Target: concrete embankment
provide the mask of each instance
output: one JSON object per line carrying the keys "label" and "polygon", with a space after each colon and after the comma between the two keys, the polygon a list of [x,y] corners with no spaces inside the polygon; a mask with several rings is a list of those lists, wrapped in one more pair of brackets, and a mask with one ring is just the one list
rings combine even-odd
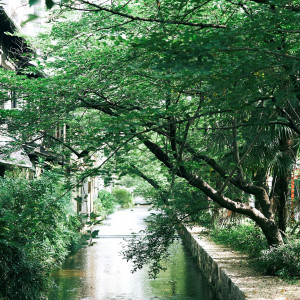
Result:
{"label": "concrete embankment", "polygon": [[186,245],[190,250],[198,266],[215,294],[215,298],[219,300],[242,300],[246,299],[267,300],[300,300],[300,286],[296,284],[289,284],[277,277],[269,276],[263,276],[259,274],[248,265],[249,260],[248,256],[232,250],[223,246],[218,245],[211,241],[202,231],[204,229],[195,227],[192,229],[183,226],[181,235]]}

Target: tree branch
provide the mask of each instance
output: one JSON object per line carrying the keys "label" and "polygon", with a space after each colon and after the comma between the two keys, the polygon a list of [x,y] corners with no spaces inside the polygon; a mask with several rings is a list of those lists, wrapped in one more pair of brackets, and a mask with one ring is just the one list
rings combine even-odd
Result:
{"label": "tree branch", "polygon": [[[291,10],[297,12],[299,12],[300,11],[300,7],[298,6],[290,5],[286,5],[284,6],[280,6],[280,7]],[[249,1],[254,2],[260,4],[264,4],[275,5],[269,0],[251,0]]]}
{"label": "tree branch", "polygon": [[212,24],[196,23],[180,21],[173,20],[169,20],[150,18],[146,18],[135,16],[129,14],[123,13],[119,11],[93,3],[92,3],[88,1],[84,1],[82,0],[81,2],[96,8],[96,11],[105,11],[110,13],[116,15],[133,20],[134,21],[139,21],[156,23],[169,24],[182,25],[186,26],[199,27],[202,29],[207,28],[226,28],[226,26],[224,25]]}
{"label": "tree branch", "polygon": [[168,199],[167,192],[163,191],[162,189],[157,182],[146,175],[140,170],[135,166],[132,164],[131,163],[131,168],[133,168],[135,173],[149,183],[152,187],[158,191],[161,198],[164,203],[164,204],[168,205]]}
{"label": "tree branch", "polygon": [[[239,162],[231,172],[227,178],[223,185],[218,192],[221,194],[222,194],[224,190],[230,181],[235,172],[237,171],[244,161],[249,153],[251,152],[259,136],[263,129],[263,127],[261,127],[258,131],[258,132],[252,141],[248,148]],[[270,117],[270,119],[274,116],[276,112],[273,112]]]}
{"label": "tree branch", "polygon": [[239,179],[242,183],[243,181],[243,177],[244,179],[242,167],[240,163],[239,148],[238,149],[237,134],[237,123],[236,118],[234,118],[233,123],[233,131],[232,129],[233,135],[233,151],[236,164],[239,165],[238,169],[238,173]]}
{"label": "tree branch", "polygon": [[[270,216],[269,214],[265,215],[257,209],[252,207],[247,203],[243,203],[234,201],[226,197],[215,190],[206,182],[204,181],[198,176],[186,171],[184,167],[184,172],[181,170],[174,170],[178,177],[183,178],[189,182],[189,184],[199,189],[214,201],[223,207],[236,212],[246,215],[252,219],[263,227],[268,218],[272,218],[272,213]],[[148,140],[144,140],[145,145],[164,165],[170,169],[172,169],[172,165],[170,164],[168,160],[166,162],[165,154],[157,145]],[[264,204],[268,206],[268,202]],[[261,188],[262,192],[264,190]]]}
{"label": "tree branch", "polygon": [[253,48],[246,47],[242,48],[232,48],[222,49],[218,51],[231,52],[248,51],[257,52],[261,52],[269,54],[276,56],[292,59],[296,60],[300,60],[300,58],[295,56],[283,53],[281,53],[273,51],[266,50],[258,48]]}
{"label": "tree branch", "polygon": [[60,139],[53,136],[49,134],[42,132],[44,136],[46,136],[58,142],[68,149],[73,153],[79,158],[82,158],[88,155],[90,150],[86,149],[80,152],[77,151],[72,147]]}

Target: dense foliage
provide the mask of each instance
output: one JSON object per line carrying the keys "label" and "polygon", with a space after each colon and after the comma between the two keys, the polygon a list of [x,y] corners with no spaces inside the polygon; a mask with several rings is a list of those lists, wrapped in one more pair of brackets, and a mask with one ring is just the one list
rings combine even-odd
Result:
{"label": "dense foliage", "polygon": [[126,208],[132,207],[134,203],[133,198],[133,194],[132,196],[131,192],[124,188],[120,188],[116,187],[112,189],[112,194],[116,200],[117,203],[121,205],[121,207]]}
{"label": "dense foliage", "polygon": [[300,240],[295,240],[288,243],[277,248],[273,248],[265,250],[259,258],[259,265],[261,269],[265,272],[270,275],[276,275],[290,280],[293,279],[300,279]]}
{"label": "dense foliage", "polygon": [[96,200],[94,200],[94,213],[95,213],[101,216],[102,218],[109,214],[113,213],[114,210],[116,205],[116,198],[109,192],[105,190],[100,190],[98,194],[98,196]]}
{"label": "dense foliage", "polygon": [[59,185],[57,181],[57,174],[46,173],[38,179],[13,178],[8,176],[0,179],[0,279],[1,283],[0,288],[0,299],[40,299],[51,286],[52,282],[50,277],[50,273],[54,266],[58,266],[67,254],[70,245],[78,240],[78,234],[77,230],[81,224],[73,214],[67,197],[61,198],[60,193]]}
{"label": "dense foliage", "polygon": [[228,246],[235,250],[238,250],[249,255],[252,259],[252,266],[259,270],[261,272],[268,275],[276,275],[291,280],[300,278],[300,260],[299,249],[300,241],[294,236],[289,237],[290,240],[285,244],[277,248],[273,247],[269,249],[267,244],[260,229],[250,224],[245,225],[232,226],[229,228],[219,228],[211,232],[210,235],[215,242]]}
{"label": "dense foliage", "polygon": [[230,228],[219,228],[213,231],[212,231],[211,235],[214,241],[222,243],[231,247],[234,249],[239,250],[250,255],[252,257],[258,257],[261,251],[267,249],[267,244],[260,229],[252,225],[242,225],[234,226]]}
{"label": "dense foliage", "polygon": [[[19,139],[20,144],[35,142],[30,137],[38,135],[52,152],[58,155],[73,154],[67,169],[70,175],[78,174],[80,180],[91,174],[111,175],[118,166],[111,164],[109,168],[103,167],[114,158],[123,165],[123,172],[134,173],[144,179],[155,189],[159,205],[169,217],[179,212],[176,208],[176,198],[172,194],[175,180],[186,184],[182,194],[189,189],[200,192],[202,196],[181,198],[177,207],[186,208],[186,215],[192,215],[212,201],[217,205],[250,218],[260,227],[269,246],[281,246],[284,242],[282,234],[289,224],[288,209],[288,187],[292,170],[296,163],[300,132],[299,77],[299,1],[275,0],[225,1],[183,0],[146,1],[142,0],[105,2],[77,0],[63,0],[52,8],[48,30],[36,39],[41,55],[23,76],[17,76],[12,72],[0,70],[1,91],[12,90],[26,101],[22,111],[6,116]],[[54,135],[55,128],[68,126],[68,139],[59,139]],[[94,168],[94,154],[101,150],[106,158],[100,165]],[[43,72],[49,73],[44,78],[31,76]]]}

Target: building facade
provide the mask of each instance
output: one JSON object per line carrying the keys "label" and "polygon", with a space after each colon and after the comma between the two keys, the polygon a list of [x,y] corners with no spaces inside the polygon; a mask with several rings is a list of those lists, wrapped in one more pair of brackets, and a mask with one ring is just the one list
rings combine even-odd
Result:
{"label": "building facade", "polygon": [[[23,38],[6,34],[9,33],[21,32],[30,35],[34,35],[38,33],[42,22],[42,18],[38,18],[32,21],[27,22],[29,14],[41,16],[45,1],[41,1],[29,8],[28,0],[5,0],[0,2],[0,67],[17,72],[30,64],[28,56],[22,54],[27,52],[32,54],[32,51]],[[34,165],[34,161],[38,156],[55,163],[63,165],[71,158],[64,158],[54,157],[44,144],[44,141],[39,140],[34,145],[28,146],[12,151],[8,154],[0,154],[0,176],[4,175],[5,170],[14,167],[21,168],[26,173],[31,172],[38,176],[42,170]],[[80,186],[73,191],[72,198],[74,205],[74,209],[77,213],[89,216],[93,211],[93,202],[98,196],[99,189],[102,188],[102,180],[98,177],[89,177],[84,180]],[[9,91],[2,94],[2,99],[0,99],[0,109],[4,110],[13,109],[21,109],[22,99],[17,99],[13,92]],[[9,135],[9,126],[7,120],[3,118],[0,122],[0,149],[7,149],[12,141],[14,137]],[[66,125],[61,128],[57,128],[53,134],[56,139],[65,141],[67,134]]]}

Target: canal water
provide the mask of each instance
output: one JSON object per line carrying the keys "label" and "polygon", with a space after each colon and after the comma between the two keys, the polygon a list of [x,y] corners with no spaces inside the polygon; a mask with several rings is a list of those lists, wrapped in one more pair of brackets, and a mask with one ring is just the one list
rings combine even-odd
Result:
{"label": "canal water", "polygon": [[160,273],[157,279],[148,279],[148,267],[131,274],[132,264],[123,259],[120,253],[124,247],[124,237],[128,237],[133,232],[137,232],[145,227],[144,219],[149,215],[149,207],[134,207],[136,208],[120,210],[111,215],[103,224],[95,227],[99,232],[99,237],[93,246],[81,249],[74,255],[69,256],[61,268],[53,274],[58,289],[49,296],[49,300],[115,300],[119,299],[130,300],[142,300],[161,299],[188,300],[193,299],[204,300],[208,300],[212,299],[206,284],[198,270],[194,265],[190,256],[184,249],[180,241],[174,243],[171,250],[172,252],[170,261],[167,264],[169,268],[165,271]]}

